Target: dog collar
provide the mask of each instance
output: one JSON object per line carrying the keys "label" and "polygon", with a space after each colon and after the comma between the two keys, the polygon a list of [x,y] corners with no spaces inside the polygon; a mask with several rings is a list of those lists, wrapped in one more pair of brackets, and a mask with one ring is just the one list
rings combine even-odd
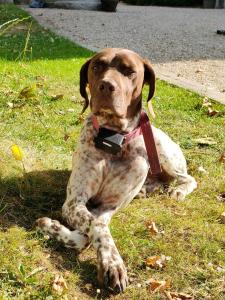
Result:
{"label": "dog collar", "polygon": [[[121,144],[125,144],[132,140],[141,135],[143,135],[145,145],[147,153],[150,166],[151,174],[154,175],[160,174],[162,172],[160,164],[153,134],[151,125],[148,117],[145,111],[142,111],[141,114],[139,124],[137,128],[136,128],[132,131],[126,134],[121,135],[116,133],[116,136],[120,136],[122,137]],[[98,133],[101,128],[98,123],[96,115],[92,115],[92,122],[93,126],[96,130]],[[102,142],[106,144],[108,143],[106,142]]]}

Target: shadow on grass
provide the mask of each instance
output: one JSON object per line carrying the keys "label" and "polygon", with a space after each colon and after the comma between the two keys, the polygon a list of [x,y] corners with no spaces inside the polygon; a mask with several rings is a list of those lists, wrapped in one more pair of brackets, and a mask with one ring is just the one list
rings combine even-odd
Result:
{"label": "shadow on grass", "polygon": [[[61,208],[66,196],[66,186],[71,172],[67,170],[47,170],[45,171],[33,171],[28,173],[22,178],[11,177],[7,179],[0,179],[0,184],[1,188],[0,195],[0,226],[5,230],[14,225],[24,228],[29,231],[34,229],[35,220],[40,217],[46,216],[63,222],[61,215]],[[96,283],[97,281],[96,256],[95,252],[91,249],[86,250],[78,256],[75,250],[66,248],[57,241],[50,239],[45,243],[51,254],[50,258],[55,266],[60,270],[65,269],[71,272],[78,274],[82,283],[80,288],[81,292],[86,294],[90,297],[96,297],[96,290],[99,288]],[[107,299],[111,293],[110,291],[103,291],[101,295],[101,299]],[[32,233],[33,238],[37,238],[36,233]]]}
{"label": "shadow on grass", "polygon": [[61,208],[66,196],[66,186],[69,178],[70,172],[66,170],[48,170],[46,171],[34,171],[27,173],[24,177],[20,178],[11,177],[7,179],[1,179],[0,183],[1,187],[1,191],[0,216],[1,214],[0,224],[5,228],[13,225],[14,224],[21,226],[27,229],[31,229],[36,219],[42,216],[47,216],[59,219],[61,218]]}
{"label": "shadow on grass", "polygon": [[11,61],[20,61],[21,59],[26,61],[43,60],[68,59],[73,58],[79,59],[90,57],[93,53],[91,51],[79,46],[65,38],[59,36],[42,27],[26,12],[13,5],[0,5],[0,25],[16,19],[22,20],[22,21],[11,26],[4,25],[0,32],[0,59]]}

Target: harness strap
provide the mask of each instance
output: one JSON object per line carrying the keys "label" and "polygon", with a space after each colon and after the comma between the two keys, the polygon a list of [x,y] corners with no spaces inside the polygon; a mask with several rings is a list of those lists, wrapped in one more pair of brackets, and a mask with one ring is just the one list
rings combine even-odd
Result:
{"label": "harness strap", "polygon": [[157,151],[153,134],[149,119],[147,115],[143,110],[141,113],[141,119],[140,124],[143,135],[144,140],[147,153],[150,166],[151,174],[154,175],[160,174],[162,172],[161,167],[160,165]]}

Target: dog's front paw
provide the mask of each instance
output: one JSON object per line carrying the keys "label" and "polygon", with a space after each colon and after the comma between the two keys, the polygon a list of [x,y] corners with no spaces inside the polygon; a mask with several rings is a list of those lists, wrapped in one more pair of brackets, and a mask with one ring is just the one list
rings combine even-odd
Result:
{"label": "dog's front paw", "polygon": [[124,264],[122,259],[119,255],[115,257],[109,257],[99,261],[98,266],[98,281],[101,286],[104,286],[112,289],[117,292],[124,292],[126,288],[128,285],[128,281],[127,272]]}
{"label": "dog's front paw", "polygon": [[44,233],[50,234],[55,233],[56,233],[60,230],[61,226],[60,222],[56,220],[53,220],[47,217],[45,217],[37,219],[35,223],[38,229]]}
{"label": "dog's front paw", "polygon": [[186,193],[180,188],[173,188],[175,189],[171,189],[169,192],[170,197],[174,199],[179,201],[183,201],[185,199],[186,195]]}

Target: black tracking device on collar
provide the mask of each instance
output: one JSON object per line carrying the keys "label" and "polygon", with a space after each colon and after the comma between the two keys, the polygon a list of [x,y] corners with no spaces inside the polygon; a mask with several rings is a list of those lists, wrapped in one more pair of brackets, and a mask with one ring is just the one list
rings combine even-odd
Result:
{"label": "black tracking device on collar", "polygon": [[100,127],[98,133],[98,134],[94,139],[95,147],[100,149],[108,153],[113,154],[115,155],[121,151],[123,142],[124,140],[124,135],[120,134],[115,131],[102,127]]}

